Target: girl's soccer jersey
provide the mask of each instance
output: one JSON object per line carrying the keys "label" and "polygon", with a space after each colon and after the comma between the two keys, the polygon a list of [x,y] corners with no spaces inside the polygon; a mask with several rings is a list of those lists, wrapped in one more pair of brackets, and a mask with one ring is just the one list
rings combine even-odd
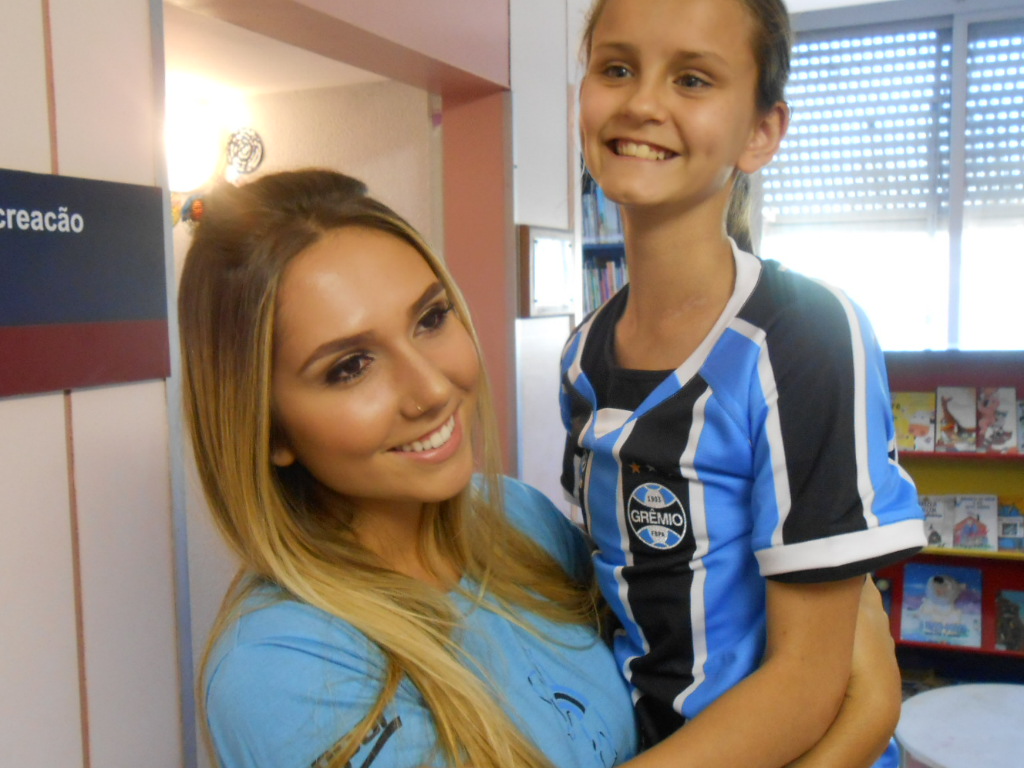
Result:
{"label": "girl's soccer jersey", "polygon": [[669,372],[626,371],[615,366],[614,329],[628,298],[628,286],[587,319],[568,342],[562,360],[562,413],[568,433],[561,484],[581,509],[596,548],[595,561],[603,592],[622,625],[613,643],[617,661],[635,691],[639,715],[649,738],[662,739],[754,670],[761,660],[765,642],[765,578],[814,583],[853,577],[905,558],[924,545],[922,516],[913,482],[896,462],[893,422],[883,356],[864,315],[840,292],[737,249],[735,291],[710,336],[680,368]]}

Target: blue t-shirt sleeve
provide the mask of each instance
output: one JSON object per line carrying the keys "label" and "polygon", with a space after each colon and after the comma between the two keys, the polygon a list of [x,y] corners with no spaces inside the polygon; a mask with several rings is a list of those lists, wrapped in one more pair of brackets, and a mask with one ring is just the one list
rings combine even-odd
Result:
{"label": "blue t-shirt sleeve", "polygon": [[[383,678],[383,658],[362,635],[306,605],[285,601],[243,616],[218,645],[206,690],[207,718],[215,750],[223,768],[311,768],[362,721],[378,698],[378,681]],[[353,764],[375,768],[408,768],[439,763],[431,754],[434,738],[430,717],[417,691],[405,681],[356,754]]]}
{"label": "blue t-shirt sleeve", "polygon": [[806,281],[793,284],[805,286],[774,320],[751,400],[765,406],[752,409],[759,420],[755,434],[754,545],[763,575],[784,580],[805,581],[833,580],[861,574],[903,558],[924,543],[915,485],[894,460],[894,434],[884,359],[866,316],[843,294]]}

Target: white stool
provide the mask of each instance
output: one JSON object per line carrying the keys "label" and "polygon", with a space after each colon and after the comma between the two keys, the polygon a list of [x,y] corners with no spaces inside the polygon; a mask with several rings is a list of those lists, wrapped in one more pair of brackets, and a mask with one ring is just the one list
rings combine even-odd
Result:
{"label": "white stool", "polygon": [[945,686],[918,694],[904,701],[900,720],[896,730],[896,737],[904,751],[906,768],[1024,768],[1024,685],[983,683]]}

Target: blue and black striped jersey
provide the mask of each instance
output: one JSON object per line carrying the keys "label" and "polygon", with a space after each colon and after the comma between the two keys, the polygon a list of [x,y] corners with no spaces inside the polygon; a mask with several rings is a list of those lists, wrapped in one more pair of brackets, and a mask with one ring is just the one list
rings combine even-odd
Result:
{"label": "blue and black striped jersey", "polygon": [[568,433],[561,483],[581,510],[596,548],[595,564],[603,592],[621,625],[613,642],[618,663],[632,686],[642,725],[652,741],[663,738],[757,668],[765,641],[765,578],[812,583],[853,577],[905,558],[925,544],[915,485],[896,461],[893,423],[883,356],[864,314],[841,292],[736,249],[737,277],[733,295],[712,332],[690,358],[673,372],[626,371],[615,366],[614,329],[628,298],[628,286],[582,323],[567,343],[562,360],[562,414]]}

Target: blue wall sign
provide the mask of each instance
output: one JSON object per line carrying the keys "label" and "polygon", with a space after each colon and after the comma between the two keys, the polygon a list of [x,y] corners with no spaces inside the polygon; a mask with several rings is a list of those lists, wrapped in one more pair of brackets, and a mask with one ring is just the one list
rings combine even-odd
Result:
{"label": "blue wall sign", "polygon": [[167,377],[170,371],[167,311],[163,195],[160,188],[0,169],[0,397]]}

